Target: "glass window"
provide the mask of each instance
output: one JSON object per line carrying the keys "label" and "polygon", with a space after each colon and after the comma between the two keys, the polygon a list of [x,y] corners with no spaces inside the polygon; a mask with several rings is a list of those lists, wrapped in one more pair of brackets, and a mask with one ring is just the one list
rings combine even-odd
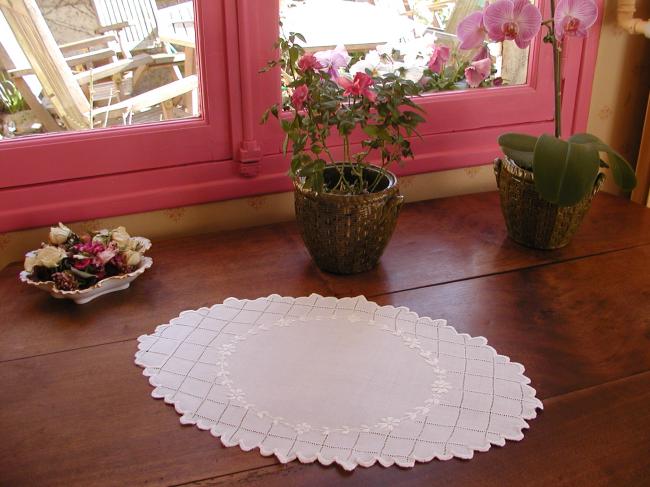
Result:
{"label": "glass window", "polygon": [[434,46],[450,48],[450,59],[444,63],[444,67],[434,67],[436,80],[431,87],[431,91],[441,91],[468,88],[463,69],[478,56],[489,56],[492,61],[492,74],[480,86],[509,85],[520,85],[526,83],[529,49],[520,50],[510,42],[488,44],[488,54],[472,51],[459,51],[456,33],[458,25],[467,15],[484,8],[486,0],[280,0],[280,15],[284,32],[298,32],[304,35],[306,41],[302,47],[311,52],[332,49],[338,45],[344,45],[351,56],[350,72],[360,69],[389,69],[399,66],[412,73],[423,73],[432,57]]}
{"label": "glass window", "polygon": [[186,0],[23,0],[15,2],[0,2],[0,138],[8,139],[49,132],[63,132],[127,126],[200,117],[199,89],[194,22],[194,2]]}

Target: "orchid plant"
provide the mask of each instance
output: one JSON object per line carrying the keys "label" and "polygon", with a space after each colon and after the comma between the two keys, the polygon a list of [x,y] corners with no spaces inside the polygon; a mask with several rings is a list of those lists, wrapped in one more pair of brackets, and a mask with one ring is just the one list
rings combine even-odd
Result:
{"label": "orchid plant", "polygon": [[[562,95],[561,79],[562,47],[567,37],[584,37],[597,20],[598,10],[595,0],[561,0],[556,4],[556,0],[550,0],[552,18],[543,20],[540,10],[528,0],[497,0],[486,5],[482,11],[472,13],[459,23],[457,33],[461,49],[484,49],[486,39],[496,42],[511,40],[520,48],[527,48],[542,26],[547,29],[543,41],[552,45],[554,65],[555,121],[555,134],[536,137],[524,134],[508,133],[498,138],[503,152],[522,168],[533,171],[536,189],[544,199],[560,206],[568,206],[576,204],[591,192],[601,167],[610,167],[615,182],[624,190],[632,190],[636,184],[635,174],[630,165],[620,154],[596,137],[587,133],[574,134],[565,141],[561,139],[561,117]],[[602,161],[599,155],[603,152],[608,154],[608,164]]]}

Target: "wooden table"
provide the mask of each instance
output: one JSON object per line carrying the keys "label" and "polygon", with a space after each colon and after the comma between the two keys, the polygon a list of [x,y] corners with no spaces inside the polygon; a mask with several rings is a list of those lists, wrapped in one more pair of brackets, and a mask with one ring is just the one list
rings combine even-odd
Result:
{"label": "wooden table", "polygon": [[[84,306],[58,301],[18,282],[19,263],[0,271],[0,310],[2,333],[0,343],[0,486],[33,485],[259,485],[366,485],[479,486],[494,485],[647,486],[650,478],[650,284],[650,209],[601,193],[570,247],[550,252],[525,249],[506,239],[496,193],[487,193],[406,205],[393,239],[377,269],[360,276],[323,275],[313,266],[292,223],[153,243],[154,267],[124,292],[112,294]],[[460,331],[485,336],[498,351],[523,364],[546,408],[532,424],[524,440],[476,454],[473,460],[435,461],[409,469],[374,467],[348,473],[339,468],[298,464],[279,465],[274,458],[222,446],[217,438],[192,426],[181,426],[175,409],[150,397],[151,387],[133,362],[137,338],[186,310],[217,303],[230,296],[252,298],[273,293],[297,296],[313,292],[339,296],[364,294],[381,304],[404,305],[423,315],[445,318]]]}

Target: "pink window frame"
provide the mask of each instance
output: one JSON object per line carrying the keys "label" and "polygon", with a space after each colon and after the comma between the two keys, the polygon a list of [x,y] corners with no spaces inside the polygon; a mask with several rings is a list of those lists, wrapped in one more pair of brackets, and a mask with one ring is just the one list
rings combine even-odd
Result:
{"label": "pink window frame", "polygon": [[[280,150],[283,135],[275,124],[259,125],[259,118],[264,109],[279,99],[279,77],[274,73],[259,74],[259,70],[274,54],[272,45],[277,35],[278,1],[264,0],[194,0],[197,16],[199,70],[202,80],[202,119],[125,128],[46,136],[0,142],[0,232],[50,224],[57,221],[76,221],[290,190],[292,185],[286,175],[287,163]],[[399,176],[489,163],[498,153],[496,139],[503,131],[519,131],[536,134],[553,131],[550,48],[537,39],[531,47],[527,85],[427,95],[419,101],[429,116],[421,131],[423,138],[414,140],[415,159],[396,171]],[[572,39],[565,52],[563,120],[565,135],[586,129],[602,12],[603,0],[598,0],[601,16],[587,39]],[[548,14],[548,0],[539,0],[540,7]]]}

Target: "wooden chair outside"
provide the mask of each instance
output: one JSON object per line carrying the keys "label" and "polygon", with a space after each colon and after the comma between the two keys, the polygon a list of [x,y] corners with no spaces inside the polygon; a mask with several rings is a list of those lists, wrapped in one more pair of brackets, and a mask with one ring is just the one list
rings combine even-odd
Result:
{"label": "wooden chair outside", "polygon": [[455,34],[459,23],[468,15],[473,12],[481,9],[484,0],[457,0],[454,8],[445,28],[446,33]]}
{"label": "wooden chair outside", "polygon": [[158,29],[157,18],[158,7],[155,0],[93,0],[98,19],[101,26],[97,33],[116,32],[125,48],[130,52],[157,47],[158,41],[157,33]]}
{"label": "wooden chair outside", "polygon": [[[198,88],[198,79],[195,75],[186,77],[134,97],[119,100],[117,103],[95,108],[91,102],[95,98],[87,96],[87,92],[92,93],[92,87],[95,82],[146,66],[164,62],[170,62],[170,54],[154,55],[143,54],[79,72],[75,75],[70,68],[70,64],[78,61],[66,59],[53,37],[39,9],[34,0],[0,0],[0,12],[3,14],[30,64],[30,69],[8,71],[16,81],[26,74],[35,74],[42,86],[44,95],[49,99],[56,113],[67,128],[73,130],[96,127],[96,117],[101,116],[105,120],[122,116],[160,104],[164,119],[171,118],[173,110],[172,100]],[[85,92],[81,87],[92,86]]]}

